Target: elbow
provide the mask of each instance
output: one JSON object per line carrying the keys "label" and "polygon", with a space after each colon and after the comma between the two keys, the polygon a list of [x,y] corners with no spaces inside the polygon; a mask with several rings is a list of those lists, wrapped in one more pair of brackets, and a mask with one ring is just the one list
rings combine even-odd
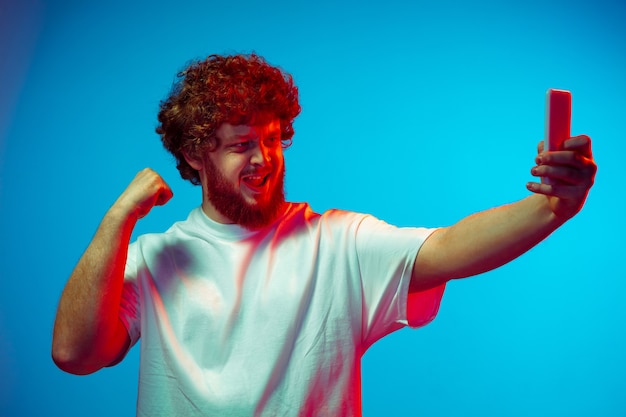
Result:
{"label": "elbow", "polygon": [[68,373],[76,375],[85,375],[93,373],[102,368],[102,366],[98,366],[91,363],[86,356],[81,354],[74,349],[53,342],[52,351],[51,353],[52,359],[56,366],[61,370]]}

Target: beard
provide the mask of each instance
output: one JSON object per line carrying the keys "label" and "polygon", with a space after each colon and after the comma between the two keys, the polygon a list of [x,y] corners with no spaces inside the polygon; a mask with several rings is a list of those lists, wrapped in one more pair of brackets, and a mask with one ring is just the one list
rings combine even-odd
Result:
{"label": "beard", "polygon": [[209,158],[206,158],[205,163],[207,178],[207,197],[219,212],[233,222],[250,230],[260,229],[270,224],[281,214],[285,204],[284,182],[285,172],[284,164],[276,176],[276,181],[270,189],[268,198],[262,198],[254,204],[248,203],[240,192],[230,183]]}

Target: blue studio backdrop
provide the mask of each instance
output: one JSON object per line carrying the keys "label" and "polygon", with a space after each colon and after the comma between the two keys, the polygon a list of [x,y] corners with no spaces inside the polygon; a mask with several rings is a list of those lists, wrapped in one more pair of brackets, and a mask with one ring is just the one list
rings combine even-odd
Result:
{"label": "blue studio backdrop", "polygon": [[72,376],[57,369],[50,358],[51,331],[58,299],[71,270],[91,238],[103,214],[138,171],[148,165],[161,174],[176,194],[167,206],[156,208],[138,224],[134,234],[162,231],[200,203],[200,189],[182,181],[154,131],[159,101],[167,94],[176,74],[190,60],[214,53],[255,52],[294,75],[303,104],[292,147],[286,151],[287,195],[291,201],[308,201],[316,211],[337,208],[369,213],[398,226],[446,226],[469,214],[524,198],[538,141],[543,138],[545,93],[549,87],[568,89],[573,93],[572,133],[592,136],[599,171],[584,210],[536,248],[504,267],[478,277],[449,283],[436,321],[419,330],[401,330],[375,344],[363,358],[363,413],[365,417],[386,416],[574,417],[626,415],[625,251],[626,147],[626,4],[622,1],[366,1],[154,1],[0,0],[0,416],[133,416],[135,411],[139,350],[136,346],[122,363],[89,376]]}

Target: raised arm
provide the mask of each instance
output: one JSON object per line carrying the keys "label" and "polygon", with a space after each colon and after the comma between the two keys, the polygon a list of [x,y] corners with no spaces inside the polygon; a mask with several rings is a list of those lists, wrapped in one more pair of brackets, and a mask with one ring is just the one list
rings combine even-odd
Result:
{"label": "raised arm", "polygon": [[159,175],[150,169],[143,169],[133,180],[107,212],[91,242],[79,261],[66,284],[59,303],[53,332],[52,353],[54,362],[64,371],[76,374],[88,374],[114,363],[127,348],[130,341],[128,334],[118,316],[120,305],[127,251],[132,231],[138,219],[146,215],[153,206],[165,204],[172,196],[171,190]]}
{"label": "raised arm", "polygon": [[535,194],[515,203],[474,214],[449,227],[438,230],[424,243],[417,256],[410,286],[410,291],[418,291],[434,287],[452,279],[468,277],[494,269],[516,258],[540,242],[570,218],[580,211],[593,184],[597,167],[592,159],[591,140],[586,136],[579,136],[566,140],[563,151],[543,152],[543,142],[538,146],[537,165],[530,170],[533,176],[553,179],[552,184],[529,182],[526,187]]}

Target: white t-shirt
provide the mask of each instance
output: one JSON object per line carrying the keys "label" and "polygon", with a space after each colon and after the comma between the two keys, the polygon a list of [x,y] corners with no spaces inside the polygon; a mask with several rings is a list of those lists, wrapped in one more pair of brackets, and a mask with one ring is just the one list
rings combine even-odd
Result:
{"label": "white t-shirt", "polygon": [[417,251],[433,229],[397,228],[367,215],[334,210],[321,215],[315,213],[305,204],[291,204],[284,216],[270,227],[258,232],[251,232],[236,225],[219,224],[210,219],[198,208],[192,211],[186,221],[176,223],[165,233],[140,236],[129,248],[121,314],[134,345],[141,336],[139,392],[137,414],[141,416],[361,416],[360,360],[367,348],[378,339],[408,324],[416,327],[428,323],[437,313],[444,286],[412,296],[407,317],[408,284]]}

